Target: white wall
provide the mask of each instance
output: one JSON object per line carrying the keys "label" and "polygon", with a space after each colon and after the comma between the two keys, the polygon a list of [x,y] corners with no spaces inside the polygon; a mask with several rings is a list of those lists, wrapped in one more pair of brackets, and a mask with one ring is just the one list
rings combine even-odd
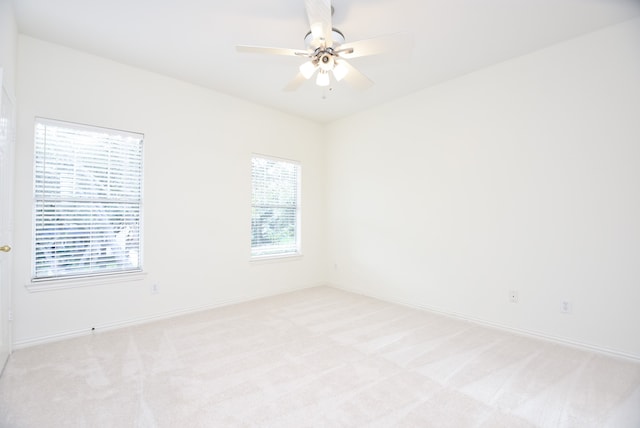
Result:
{"label": "white wall", "polygon": [[[330,281],[344,288],[504,326],[590,345],[640,358],[640,222],[640,21],[636,19],[460,78],[324,127],[191,85],[27,37],[19,36],[18,122],[14,304],[14,340],[18,346],[156,315],[237,301]],[[30,272],[33,121],[35,115],[145,133],[145,281],[33,293],[26,290]],[[299,160],[303,163],[303,236],[305,257],[295,262],[249,264],[249,158],[252,151]],[[571,301],[572,314],[560,314],[560,300]],[[507,302],[510,289],[518,290],[520,303]],[[160,295],[149,294],[152,282],[160,282]]]}
{"label": "white wall", "polygon": [[[636,19],[480,71],[329,125],[328,132],[329,279],[333,284],[363,293],[438,310],[481,321],[580,343],[640,358],[640,20]],[[570,300],[572,313],[560,314],[561,300]],[[518,290],[520,303],[508,302],[508,291]]]}
{"label": "white wall", "polygon": [[3,84],[12,95],[15,91],[15,78],[16,58],[17,36],[17,28],[12,4],[7,0],[0,0],[0,66],[3,70]]}
{"label": "white wall", "polygon": [[[321,284],[325,278],[324,212],[326,172],[322,131],[319,125],[192,85],[24,36],[19,36],[18,87],[19,107],[15,220],[14,340],[18,346],[123,322],[179,311],[221,304]],[[145,280],[139,281],[42,292],[29,292],[24,286],[30,282],[33,151],[33,125],[36,116],[141,132],[145,134],[144,268],[148,274]],[[303,257],[297,260],[266,263],[249,263],[250,227],[250,157],[252,152],[298,160],[302,162],[302,217]],[[149,286],[156,281],[160,286],[160,293],[152,296]]]}

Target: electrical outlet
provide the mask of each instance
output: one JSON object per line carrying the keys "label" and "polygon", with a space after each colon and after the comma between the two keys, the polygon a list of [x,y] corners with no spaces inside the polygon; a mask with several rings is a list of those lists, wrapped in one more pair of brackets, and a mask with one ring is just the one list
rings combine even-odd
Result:
{"label": "electrical outlet", "polygon": [[519,299],[518,293],[517,290],[510,290],[509,293],[509,301],[513,303],[518,303]]}
{"label": "electrical outlet", "polygon": [[565,300],[564,299],[561,303],[561,312],[567,314],[571,313],[571,304],[569,301]]}
{"label": "electrical outlet", "polygon": [[153,283],[151,286],[151,294],[158,294],[160,292],[159,288],[159,284],[157,283]]}

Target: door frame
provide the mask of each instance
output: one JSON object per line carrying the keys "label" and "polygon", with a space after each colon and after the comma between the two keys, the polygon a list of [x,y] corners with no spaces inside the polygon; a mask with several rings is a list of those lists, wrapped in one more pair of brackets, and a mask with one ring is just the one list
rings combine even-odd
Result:
{"label": "door frame", "polygon": [[[4,124],[0,122],[0,126],[6,129],[0,129],[0,208],[0,246],[13,246],[13,213],[14,159],[16,135],[16,124],[15,99],[6,89],[3,79],[3,71],[0,66],[0,121],[6,116],[7,120]],[[1,374],[12,350],[12,304],[11,300],[12,282],[12,266],[13,262],[12,251],[7,252],[0,252],[0,374]]]}

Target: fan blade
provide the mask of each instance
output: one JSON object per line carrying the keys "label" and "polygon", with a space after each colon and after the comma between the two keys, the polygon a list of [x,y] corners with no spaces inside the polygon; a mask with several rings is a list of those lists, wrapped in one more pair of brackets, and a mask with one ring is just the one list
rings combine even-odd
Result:
{"label": "fan blade", "polygon": [[349,83],[353,87],[358,90],[365,90],[373,86],[373,82],[367,77],[346,61],[341,59],[340,64],[344,65],[348,70],[347,74],[342,78]]}
{"label": "fan blade", "polygon": [[283,89],[283,91],[290,92],[297,90],[303,83],[307,81],[307,79],[301,74],[303,73],[298,73]]}
{"label": "fan blade", "polygon": [[349,59],[360,57],[379,54],[389,52],[407,50],[412,47],[412,39],[411,34],[404,32],[388,35],[342,44],[336,53],[342,58]]}
{"label": "fan blade", "polygon": [[310,55],[307,51],[292,49],[285,48],[265,47],[258,46],[236,45],[236,51],[244,53],[252,53],[269,54],[291,56],[302,56],[307,57]]}
{"label": "fan blade", "polygon": [[305,6],[312,34],[314,40],[319,40],[323,41],[322,45],[326,47],[331,47],[333,42],[332,43],[331,0],[305,0]]}

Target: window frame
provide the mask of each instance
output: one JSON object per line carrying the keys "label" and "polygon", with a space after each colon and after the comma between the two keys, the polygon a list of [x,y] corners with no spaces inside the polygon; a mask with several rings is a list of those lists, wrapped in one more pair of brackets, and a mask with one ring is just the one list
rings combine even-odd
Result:
{"label": "window frame", "polygon": [[[28,291],[42,291],[63,288],[72,288],[81,286],[142,280],[146,274],[143,269],[144,265],[144,145],[145,135],[141,132],[127,131],[108,127],[40,117],[35,117],[33,129],[33,168],[32,175],[33,183],[32,206],[32,218],[31,275],[30,281],[27,285]],[[43,277],[36,277],[38,199],[42,197],[37,193],[37,167],[36,140],[37,136],[36,132],[38,125],[51,125],[70,129],[85,130],[98,133],[105,133],[109,135],[124,135],[140,139],[140,164],[139,179],[140,187],[139,191],[137,231],[138,236],[137,255],[138,261],[137,266],[130,268],[104,271],[97,270],[75,274],[59,275],[54,275]],[[112,201],[118,202],[116,197]]]}
{"label": "window frame", "polygon": [[[302,257],[302,195],[302,162],[296,160],[257,153],[252,153],[250,160],[250,174],[251,178],[250,183],[250,204],[251,212],[250,216],[249,241],[249,259],[251,262],[270,261],[278,261],[296,259]],[[252,241],[253,231],[253,210],[255,206],[253,190],[254,185],[253,176],[253,160],[256,158],[263,159],[268,161],[289,163],[296,166],[296,194],[295,217],[296,224],[295,227],[295,251],[282,253],[264,254],[254,254],[254,249]]]}

